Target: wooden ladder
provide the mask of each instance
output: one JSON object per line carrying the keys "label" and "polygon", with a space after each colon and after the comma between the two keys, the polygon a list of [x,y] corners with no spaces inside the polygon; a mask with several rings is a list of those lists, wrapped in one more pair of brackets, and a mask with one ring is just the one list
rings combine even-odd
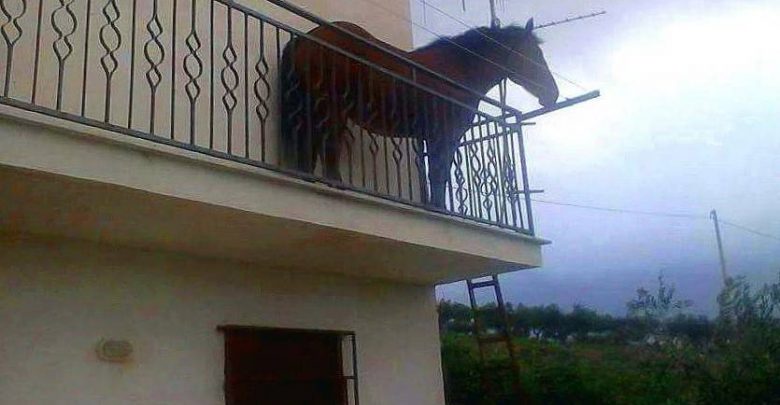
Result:
{"label": "wooden ladder", "polygon": [[[507,353],[510,363],[500,368],[508,367],[513,381],[513,388],[521,404],[527,401],[520,383],[519,367],[517,361],[511,330],[505,304],[497,275],[466,280],[473,317],[473,332],[478,345],[481,366],[482,384],[486,391],[490,395],[495,393],[495,384],[489,377],[489,373],[496,369],[489,369],[486,362],[488,348],[497,345],[503,346]],[[495,298],[496,310],[500,321],[499,330],[492,332],[486,329],[481,314],[485,310],[478,307],[475,290],[492,287]]]}

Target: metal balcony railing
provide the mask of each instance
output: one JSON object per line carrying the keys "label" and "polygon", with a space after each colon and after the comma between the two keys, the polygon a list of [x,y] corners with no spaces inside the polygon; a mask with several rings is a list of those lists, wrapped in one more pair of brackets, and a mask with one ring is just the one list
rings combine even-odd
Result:
{"label": "metal balcony railing", "polygon": [[[417,82],[416,77],[437,74],[388,50],[376,48],[408,67],[408,75],[400,75],[305,33],[329,23],[281,0],[266,0],[261,12],[229,0],[0,0],[0,104],[271,170],[495,226],[533,234],[530,194],[519,113],[487,97],[482,100],[500,113],[498,117],[467,106]],[[345,71],[343,75],[364,75],[356,87],[347,85],[319,91],[316,99],[303,101],[286,123],[298,129],[295,142],[327,150],[328,137],[318,136],[329,130],[334,117],[345,117],[349,109],[371,125],[348,125],[335,158],[324,153],[320,163],[306,170],[291,162],[281,141],[282,111],[291,87],[281,87],[286,74],[283,56],[289,41],[312,45],[331,61],[348,60],[362,66],[358,71]],[[473,124],[464,132],[442,177],[429,154],[435,140],[430,135],[446,127],[450,119],[466,110],[473,116]],[[336,159],[341,175],[339,179],[322,169],[325,159]],[[370,129],[378,126],[380,120],[386,133],[407,134],[403,136],[379,136]],[[308,88],[315,88],[328,81],[316,80]]]}

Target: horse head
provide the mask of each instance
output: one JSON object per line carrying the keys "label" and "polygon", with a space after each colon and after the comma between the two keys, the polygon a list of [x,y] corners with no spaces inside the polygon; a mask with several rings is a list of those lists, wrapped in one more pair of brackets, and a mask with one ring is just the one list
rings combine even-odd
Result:
{"label": "horse head", "polygon": [[536,97],[542,106],[550,106],[555,104],[559,96],[559,91],[551,71],[545,59],[541,46],[541,40],[533,33],[534,25],[533,19],[530,19],[524,27],[515,25],[501,28],[496,40],[502,44],[501,51],[506,54],[504,65],[509,69],[508,79],[523,87]]}

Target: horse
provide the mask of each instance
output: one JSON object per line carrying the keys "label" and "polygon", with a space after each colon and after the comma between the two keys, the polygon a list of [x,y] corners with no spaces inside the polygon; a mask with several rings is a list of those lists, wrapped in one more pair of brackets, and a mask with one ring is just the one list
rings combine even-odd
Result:
{"label": "horse", "polygon": [[[377,136],[397,138],[413,138],[416,142],[425,141],[428,158],[428,183],[430,187],[430,197],[423,193],[424,202],[444,209],[446,184],[461,137],[473,126],[474,112],[487,92],[506,79],[520,85],[536,97],[543,107],[556,104],[559,94],[558,88],[540,47],[541,41],[533,32],[534,24],[531,18],[525,26],[479,27],[450,38],[443,38],[410,52],[405,52],[381,41],[359,26],[348,22],[337,22],[317,27],[303,36],[293,37],[284,47],[280,69],[281,81],[281,141],[285,160],[297,171],[312,173],[319,158],[326,178],[342,182],[339,166],[346,133],[351,124]],[[390,53],[399,54],[450,80],[415,67]],[[364,39],[367,44],[342,30]],[[429,90],[420,91],[413,83]],[[338,52],[329,46],[343,50]]]}

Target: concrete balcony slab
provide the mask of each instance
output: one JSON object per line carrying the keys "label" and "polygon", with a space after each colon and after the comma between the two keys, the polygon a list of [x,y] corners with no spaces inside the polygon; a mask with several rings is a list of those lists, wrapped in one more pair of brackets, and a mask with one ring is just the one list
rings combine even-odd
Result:
{"label": "concrete balcony slab", "polygon": [[250,262],[281,270],[320,271],[425,284],[448,282],[478,276],[541,266],[541,246],[547,242],[539,238],[357,193],[300,180],[272,171],[207,156],[30,113],[4,110],[0,122],[0,230],[4,234],[36,234],[187,253],[199,256]]}

